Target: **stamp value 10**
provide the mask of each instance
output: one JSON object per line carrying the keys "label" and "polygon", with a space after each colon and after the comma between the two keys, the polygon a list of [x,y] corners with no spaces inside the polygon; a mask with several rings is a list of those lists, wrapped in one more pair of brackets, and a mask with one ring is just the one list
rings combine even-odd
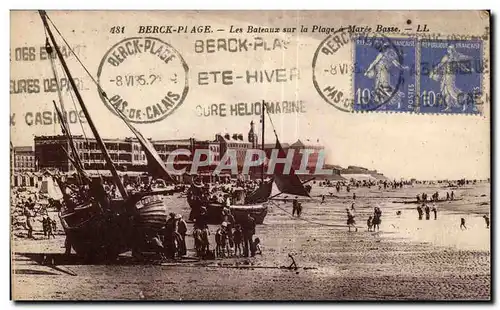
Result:
{"label": "stamp value 10", "polygon": [[348,49],[340,45],[334,50],[328,48],[334,42],[343,41],[334,37],[346,38],[346,33],[334,33],[321,43],[313,58],[313,82],[316,89],[323,99],[338,109],[348,112],[362,112],[373,111],[454,114],[481,114],[484,102],[483,76],[486,66],[483,54],[483,41],[478,39],[474,40],[427,40],[409,37],[387,37],[379,34],[371,35],[351,36],[350,41],[352,48],[352,66],[348,70],[337,64],[347,58]]}

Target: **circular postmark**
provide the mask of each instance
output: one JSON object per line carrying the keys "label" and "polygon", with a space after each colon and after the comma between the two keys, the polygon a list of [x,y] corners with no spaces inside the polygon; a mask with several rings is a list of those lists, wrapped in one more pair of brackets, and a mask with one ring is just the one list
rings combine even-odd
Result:
{"label": "circular postmark", "polygon": [[118,42],[109,49],[101,60],[98,70],[97,77],[99,85],[105,93],[98,91],[101,99],[114,115],[120,114],[133,123],[151,123],[161,121],[176,110],[183,102],[188,92],[188,66],[178,51],[169,44],[157,38],[151,37],[131,37]]}
{"label": "circular postmark", "polygon": [[368,32],[358,33],[349,32],[346,28],[341,28],[324,39],[319,45],[314,55],[312,64],[313,72],[313,83],[320,96],[328,103],[340,110],[346,112],[377,110],[396,103],[401,104],[401,98],[406,95],[399,90],[404,81],[403,73],[406,69],[400,49],[394,44],[391,39],[381,34]]}

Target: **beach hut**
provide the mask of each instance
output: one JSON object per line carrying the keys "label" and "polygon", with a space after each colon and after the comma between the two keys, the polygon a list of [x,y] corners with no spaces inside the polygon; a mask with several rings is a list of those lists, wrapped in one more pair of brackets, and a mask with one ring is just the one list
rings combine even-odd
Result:
{"label": "beach hut", "polygon": [[61,191],[58,185],[54,179],[53,180],[52,174],[47,171],[42,174],[42,179],[39,193],[42,194],[46,195],[51,198],[55,200],[59,200],[63,198],[62,192]]}

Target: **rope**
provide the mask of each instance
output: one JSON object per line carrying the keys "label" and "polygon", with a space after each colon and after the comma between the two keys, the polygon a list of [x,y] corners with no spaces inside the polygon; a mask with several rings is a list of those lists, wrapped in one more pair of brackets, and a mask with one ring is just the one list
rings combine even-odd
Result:
{"label": "rope", "polygon": [[[59,83],[59,76],[57,72],[56,66],[55,59],[51,57],[52,52],[53,52],[52,48],[48,42],[47,31],[44,27],[46,40],[46,45],[50,46],[49,57],[51,62],[51,66],[54,76],[56,80],[56,85],[60,104],[62,113],[63,113],[63,117],[68,116],[64,105],[64,101],[62,96],[62,92]],[[87,143],[89,141],[82,123],[78,116],[78,121],[80,125],[84,138]],[[69,93],[76,113],[78,111],[72,91],[75,91],[70,89]],[[66,129],[71,137],[72,135],[70,125],[71,124],[67,123]],[[93,159],[90,159],[90,153],[88,158],[95,163],[97,162]],[[68,79],[68,76],[63,72],[64,76]],[[102,178],[102,176],[98,169],[98,173]],[[78,154],[75,154],[76,157],[79,157]],[[64,120],[60,120],[63,122]],[[85,169],[84,167],[81,168]]]}
{"label": "rope", "polygon": [[[295,219],[297,219],[313,224],[322,226],[333,227],[343,228],[347,227],[345,225],[333,224],[329,224],[312,221],[304,218],[298,217]],[[283,208],[282,209],[279,205],[272,201],[270,201],[271,204],[284,212],[290,216],[290,217],[295,218],[290,212],[289,212]]]}
{"label": "rope", "polygon": [[[275,135],[276,139],[280,140],[278,138],[278,137],[274,124],[269,112],[269,109],[266,108],[265,111],[266,112],[269,119]],[[265,104],[264,102],[263,104]]]}
{"label": "rope", "polygon": [[[108,102],[113,108],[116,113],[125,120],[127,119],[126,115],[112,104],[111,103],[106,93],[96,80],[92,74],[91,74],[83,63],[78,56],[73,50],[69,44],[59,30],[52,21],[48,15],[47,18],[50,22],[63,41],[85,71],[92,81],[96,86],[101,94]],[[126,125],[130,128],[131,124],[127,123],[126,121]]]}

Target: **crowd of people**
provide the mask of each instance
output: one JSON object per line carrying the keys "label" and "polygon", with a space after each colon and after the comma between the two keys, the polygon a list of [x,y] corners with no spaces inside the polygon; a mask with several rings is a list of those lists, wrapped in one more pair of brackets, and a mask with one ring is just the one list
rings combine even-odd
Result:
{"label": "crowd of people", "polygon": [[[37,239],[34,235],[34,225],[36,221],[42,223],[42,230],[44,237],[50,238],[51,237],[55,238],[54,232],[57,230],[57,221],[49,215],[49,210],[56,210],[57,206],[57,202],[37,192],[22,191],[15,191],[11,193],[11,204],[13,207],[13,211],[11,217],[11,226],[12,230],[16,226],[22,226],[27,232],[27,238],[32,239]],[[41,203],[42,199],[46,203]]]}
{"label": "crowd of people", "polygon": [[[256,225],[253,218],[249,213],[245,220],[237,222],[228,207],[223,210],[223,221],[216,229],[215,234],[211,233],[208,224],[206,208],[202,208],[202,212],[195,218],[193,225],[194,250],[197,256],[203,259],[207,258],[224,257],[234,257],[239,256],[245,257],[254,256],[261,253],[260,238],[254,238]],[[172,259],[181,258],[187,255],[186,237],[188,233],[188,225],[181,214],[170,213],[164,229],[159,233],[148,237],[152,250],[164,258]],[[214,235],[213,242],[210,242],[210,235]]]}
{"label": "crowd of people", "polygon": [[356,180],[353,178],[349,180],[337,181],[332,181],[328,180],[319,182],[319,187],[335,187],[337,192],[341,192],[344,188],[346,192],[350,192],[354,188],[358,188],[362,187],[369,188],[376,186],[378,186],[379,190],[384,189],[390,188],[395,189],[402,188],[406,185],[412,185],[411,181],[400,181],[392,180],[394,181],[382,180]]}

